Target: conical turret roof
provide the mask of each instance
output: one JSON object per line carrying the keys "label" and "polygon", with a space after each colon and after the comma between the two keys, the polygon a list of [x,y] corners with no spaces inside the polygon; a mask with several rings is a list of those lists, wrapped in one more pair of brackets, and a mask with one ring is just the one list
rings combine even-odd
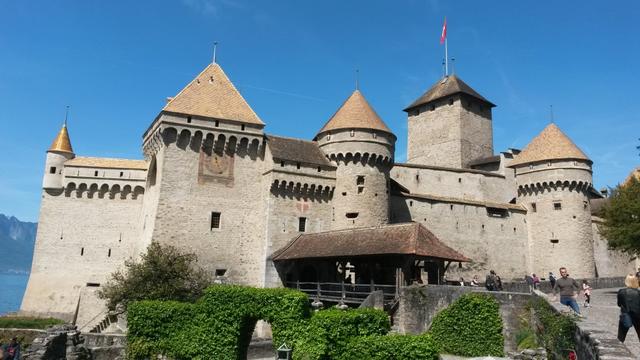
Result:
{"label": "conical turret roof", "polygon": [[585,160],[591,162],[587,155],[578,148],[560,129],[557,125],[551,123],[537,136],[527,145],[523,151],[519,153],[517,157],[510,163],[509,167],[535,162],[553,160],[570,159]]}
{"label": "conical turret roof", "polygon": [[472,96],[494,107],[495,105],[486,99],[455,75],[451,75],[443,78],[437,82],[427,91],[404,110],[407,111],[413,108],[439,99],[453,94],[462,93]]}
{"label": "conical turret roof", "polygon": [[317,134],[330,130],[359,128],[380,130],[392,134],[392,132],[369,104],[365,98],[359,90],[355,90]]}
{"label": "conical turret roof", "polygon": [[208,65],[205,69],[172,99],[164,106],[163,111],[220,119],[224,119],[253,124],[264,125],[264,124],[231,82],[222,69],[216,62]]}
{"label": "conical turret roof", "polygon": [[73,151],[70,140],[66,125],[64,124],[54,140],[51,145],[48,151],[69,153],[73,154]]}

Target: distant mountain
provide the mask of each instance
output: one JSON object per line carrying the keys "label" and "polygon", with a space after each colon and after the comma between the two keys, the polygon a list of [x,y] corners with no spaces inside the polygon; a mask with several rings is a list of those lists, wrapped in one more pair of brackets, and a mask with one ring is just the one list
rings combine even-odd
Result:
{"label": "distant mountain", "polygon": [[23,222],[12,216],[8,217],[0,213],[0,273],[5,272],[26,272],[30,271],[36,235],[37,223]]}

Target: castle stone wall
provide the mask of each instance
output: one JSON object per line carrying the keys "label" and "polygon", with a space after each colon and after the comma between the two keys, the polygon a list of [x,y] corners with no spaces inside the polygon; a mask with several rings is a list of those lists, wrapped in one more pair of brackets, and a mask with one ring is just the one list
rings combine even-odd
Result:
{"label": "castle stone wall", "polygon": [[465,204],[442,201],[427,200],[416,197],[392,196],[391,204],[392,208],[392,222],[401,222],[412,221],[419,222],[436,235],[442,242],[472,259],[472,263],[463,263],[462,268],[458,268],[458,264],[452,264],[445,274],[449,280],[459,279],[462,275],[467,282],[476,274],[482,279],[492,268],[504,279],[521,279],[529,271],[528,242],[528,235],[525,220],[525,212],[521,210],[506,209],[502,212],[503,218],[488,212],[487,207],[477,204]]}
{"label": "castle stone wall", "polygon": [[[219,132],[204,134],[194,129],[169,128],[163,132],[165,148],[162,154],[162,177],[152,240],[176,246],[186,251],[198,254],[200,265],[212,273],[226,269],[225,276],[231,281],[242,284],[259,286],[263,285],[264,273],[266,220],[264,202],[268,189],[260,179],[265,170],[263,155],[263,147],[259,140],[249,134],[234,140],[234,134]],[[221,214],[219,228],[212,228],[213,212]]]}
{"label": "castle stone wall", "polygon": [[409,111],[408,121],[407,162],[413,164],[440,166],[458,168],[466,167],[472,159],[487,157],[493,155],[491,108],[477,100],[464,96],[455,95],[437,100]]}
{"label": "castle stone wall", "polygon": [[602,223],[602,219],[596,217],[592,217],[593,246],[595,265],[598,277],[609,277],[624,276],[627,274],[634,274],[636,271],[636,261],[628,254],[621,252],[623,251],[612,250],[608,248],[608,241],[600,233],[599,228]]}
{"label": "castle stone wall", "polygon": [[546,274],[550,271],[557,272],[559,267],[566,266],[573,277],[590,278],[595,276],[595,266],[590,205],[588,199],[588,192],[591,186],[591,171],[589,165],[583,162],[563,161],[554,161],[532,166],[525,165],[516,169],[516,180],[519,186],[518,202],[528,209],[527,220],[530,236],[530,250],[533,267],[532,272]]}
{"label": "castle stone wall", "polygon": [[469,169],[451,169],[434,167],[416,166],[409,164],[395,164],[391,171],[390,177],[413,193],[424,194],[432,194],[445,197],[452,197],[482,201],[501,202],[507,203],[517,196],[513,175],[508,177],[498,174]]}
{"label": "castle stone wall", "polygon": [[138,196],[134,199],[130,196],[124,199],[119,196],[111,198],[107,195],[102,198],[96,194],[90,199],[89,192],[43,191],[38,230],[31,273],[21,308],[23,312],[64,317],[68,319],[75,312],[80,292],[88,283],[101,284],[107,280],[110,274],[122,266],[125,260],[133,255],[134,244],[138,241],[140,232],[140,213],[143,196]]}

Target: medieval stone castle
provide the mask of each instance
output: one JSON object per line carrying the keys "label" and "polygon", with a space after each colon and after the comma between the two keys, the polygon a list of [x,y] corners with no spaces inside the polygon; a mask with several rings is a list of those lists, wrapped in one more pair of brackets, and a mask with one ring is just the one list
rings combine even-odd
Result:
{"label": "medieval stone castle", "polygon": [[[607,241],[598,234],[598,218],[592,214],[591,200],[603,197],[592,186],[592,162],[555,124],[550,124],[521,151],[512,149],[496,153],[493,148],[492,104],[455,75],[442,78],[404,110],[408,117],[407,163],[394,162],[395,136],[358,89],[351,94],[311,141],[266,134],[263,122],[237,90],[219,65],[213,62],[164,106],[144,134],[142,146],[145,160],[82,157],[75,154],[65,125],[47,152],[39,224],[31,275],[21,308],[22,312],[71,318],[76,314],[79,324],[92,322],[104,310],[94,291],[126,260],[141,253],[151,241],[175,245],[198,255],[200,265],[231,282],[262,287],[283,286],[271,256],[301,234],[341,232],[349,241],[349,229],[394,229],[395,224],[413,222],[425,227],[443,243],[472,260],[446,270],[446,277],[481,275],[493,268],[505,279],[520,279],[527,273],[546,274],[566,265],[574,277],[619,276],[634,268],[628,257],[607,249]],[[391,230],[388,241],[395,241]]]}

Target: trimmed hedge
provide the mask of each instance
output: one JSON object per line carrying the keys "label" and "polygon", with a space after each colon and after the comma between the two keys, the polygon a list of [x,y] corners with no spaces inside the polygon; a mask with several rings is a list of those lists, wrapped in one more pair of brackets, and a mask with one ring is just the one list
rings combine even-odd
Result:
{"label": "trimmed hedge", "polygon": [[466,356],[504,356],[504,338],[502,334],[502,322],[497,301],[488,295],[470,293],[463,295],[447,308],[438,313],[431,324],[430,332],[439,349],[444,353]]}
{"label": "trimmed hedge", "polygon": [[257,320],[265,320],[271,324],[275,347],[285,342],[294,349],[293,358],[297,360],[426,359],[436,359],[440,350],[448,353],[471,356],[492,355],[502,356],[503,352],[502,324],[496,301],[491,297],[475,294],[464,295],[435,317],[430,333],[419,335],[386,335],[390,329],[388,317],[384,311],[369,309],[342,310],[332,309],[311,313],[307,294],[291,289],[263,289],[226,285],[214,285],[206,290],[204,296],[194,303],[151,301],[134,302],[128,306],[128,357],[132,359],[149,359],[161,354],[173,359],[206,359],[233,360],[246,358],[246,353]]}
{"label": "trimmed hedge", "polygon": [[337,354],[333,359],[338,360],[361,360],[365,359],[370,360],[437,360],[439,351],[435,342],[430,334],[427,333],[419,335],[391,335],[383,336],[377,335],[353,338],[349,342],[347,347],[341,354]]}
{"label": "trimmed hedge", "polygon": [[205,295],[194,304],[175,302],[145,301],[132,303],[128,309],[128,356],[133,359],[151,358],[161,354],[176,359],[246,359],[246,352],[257,320],[265,320],[271,324],[275,344],[287,343],[295,348],[294,359],[317,360],[330,358],[343,351],[351,337],[376,334],[383,335],[389,331],[388,316],[383,311],[369,309],[349,310],[325,310],[311,315],[307,294],[289,289],[261,289],[237,286],[215,285],[205,290]]}
{"label": "trimmed hedge", "polygon": [[390,329],[390,325],[387,314],[380,310],[368,309],[346,310],[330,309],[317,312],[308,320],[307,332],[302,334],[292,343],[295,349],[293,358],[300,359],[336,359],[349,348],[351,340],[362,336],[379,335],[386,335]]}

